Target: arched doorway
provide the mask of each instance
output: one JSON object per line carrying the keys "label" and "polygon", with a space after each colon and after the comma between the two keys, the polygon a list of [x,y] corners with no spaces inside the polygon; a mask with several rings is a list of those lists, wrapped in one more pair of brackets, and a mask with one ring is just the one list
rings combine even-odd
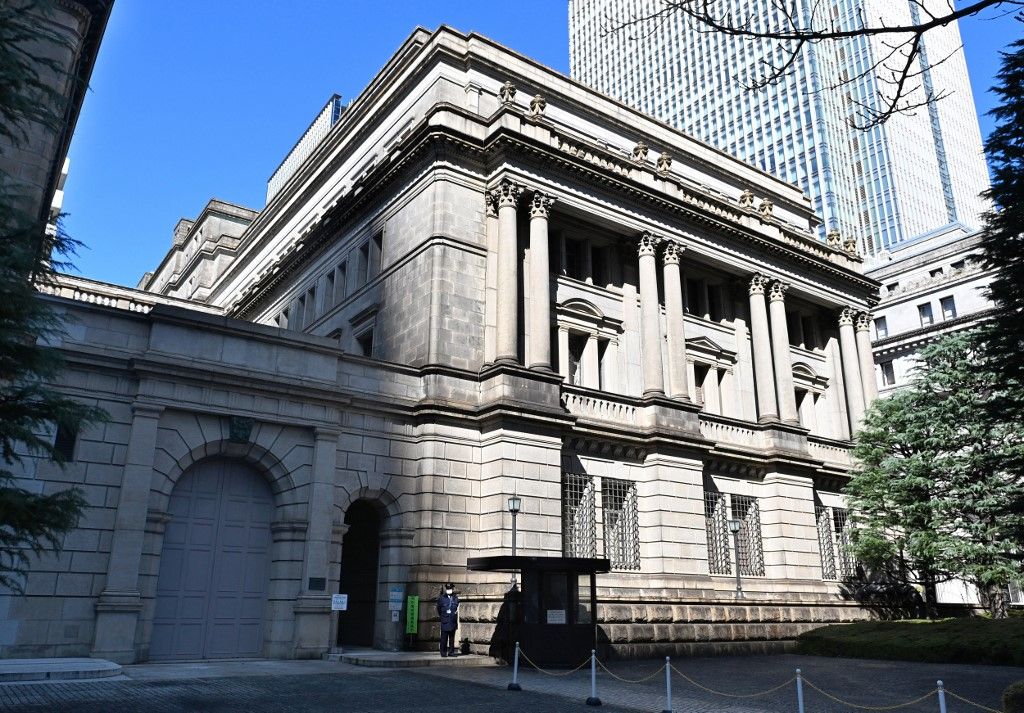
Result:
{"label": "arched doorway", "polygon": [[168,506],[169,520],[165,531],[159,569],[150,653],[150,660],[176,660],[214,658],[256,657],[262,655],[263,629],[269,579],[273,496],[267,481],[249,465],[232,459],[209,459],[190,467],[173,487]]}
{"label": "arched doorway", "polygon": [[343,539],[339,593],[348,593],[348,610],[339,613],[338,645],[373,646],[377,596],[381,519],[377,509],[367,500],[356,500],[347,510],[344,521],[349,527]]}

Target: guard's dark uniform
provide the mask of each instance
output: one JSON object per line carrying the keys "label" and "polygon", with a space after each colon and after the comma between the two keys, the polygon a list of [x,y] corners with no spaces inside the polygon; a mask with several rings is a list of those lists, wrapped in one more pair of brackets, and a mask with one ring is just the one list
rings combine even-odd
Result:
{"label": "guard's dark uniform", "polygon": [[[459,600],[451,583],[447,583],[437,602],[437,610],[441,625],[440,646],[441,657],[452,656],[456,655],[455,644],[455,636],[458,625],[458,614]],[[445,593],[448,589],[452,589],[452,594]]]}

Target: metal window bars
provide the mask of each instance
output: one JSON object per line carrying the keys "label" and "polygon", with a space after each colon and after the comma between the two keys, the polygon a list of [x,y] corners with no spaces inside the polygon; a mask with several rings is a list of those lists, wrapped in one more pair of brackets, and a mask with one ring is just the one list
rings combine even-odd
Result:
{"label": "metal window bars", "polygon": [[740,574],[746,576],[764,576],[765,572],[760,518],[757,498],[751,496],[731,495],[730,498],[733,517],[740,520],[738,564]]}
{"label": "metal window bars", "polygon": [[636,484],[629,481],[602,477],[601,482],[603,533],[605,554],[609,559],[613,569],[640,570],[639,528]]}
{"label": "metal window bars", "polygon": [[843,580],[855,575],[856,562],[852,555],[848,522],[848,510],[841,508],[817,505],[815,509],[819,544],[822,566],[822,578],[826,580]]}
{"label": "metal window bars", "polygon": [[582,557],[591,558],[596,557],[596,533],[595,486],[593,478],[587,475],[563,473],[562,493],[563,554],[568,557]]}
{"label": "metal window bars", "polygon": [[850,529],[848,525],[848,512],[845,508],[833,508],[833,530],[835,535],[836,551],[837,573],[840,579],[846,579],[855,575],[856,562],[853,556],[850,538]]}
{"label": "metal window bars", "polygon": [[744,576],[765,576],[760,517],[757,498],[705,490],[705,520],[708,546],[709,574],[735,575],[731,556],[732,548],[731,537],[728,528],[728,521],[731,517],[740,520],[740,530],[738,536],[738,565],[740,574]]}
{"label": "metal window bars", "polygon": [[714,574],[732,574],[731,552],[727,520],[727,504],[726,497],[723,493],[705,491],[705,519],[707,538],[709,573]]}
{"label": "metal window bars", "polygon": [[815,507],[818,540],[822,569],[822,579],[827,580],[836,580],[836,561],[834,547],[834,541],[832,529],[832,516],[829,507],[819,505]]}

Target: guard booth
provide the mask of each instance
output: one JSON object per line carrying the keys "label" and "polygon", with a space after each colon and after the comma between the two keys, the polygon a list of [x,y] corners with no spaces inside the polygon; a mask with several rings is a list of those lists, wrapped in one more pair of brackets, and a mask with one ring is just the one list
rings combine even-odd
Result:
{"label": "guard booth", "polygon": [[467,559],[467,568],[472,571],[521,573],[521,589],[510,589],[503,604],[497,625],[492,653],[510,661],[516,640],[520,642],[523,653],[540,666],[576,666],[588,657],[597,644],[596,574],[610,572],[609,559],[589,558],[522,556],[493,556]]}

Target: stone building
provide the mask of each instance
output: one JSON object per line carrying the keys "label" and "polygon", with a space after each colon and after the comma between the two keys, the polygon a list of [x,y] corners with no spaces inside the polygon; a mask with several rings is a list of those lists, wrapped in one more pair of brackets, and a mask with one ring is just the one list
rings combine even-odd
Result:
{"label": "stone building", "polygon": [[[477,652],[489,650],[508,576],[466,571],[467,556],[507,554],[513,543],[507,496],[520,495],[519,553],[609,557],[614,571],[598,578],[599,625],[619,656],[688,652],[707,646],[758,651],[819,623],[862,616],[836,583],[847,568],[841,488],[849,468],[850,435],[874,390],[866,313],[877,292],[852,244],[818,243],[811,204],[797,189],[488,40],[445,28],[415,31],[358,97],[295,149],[305,157],[284,162],[262,211],[212,200],[197,219],[179,222],[168,257],[135,290],[69,277],[46,298],[74,319],[56,346],[70,363],[62,384],[80,399],[106,407],[111,421],[63,440],[74,459],[64,472],[40,461],[25,474],[43,489],[82,486],[92,506],[60,557],[39,562],[28,577],[26,597],[8,599],[3,655],[92,655],[126,661],[235,656],[316,657],[338,642],[396,648],[404,636],[387,605],[391,588],[433,599],[446,579],[456,582],[464,600],[460,633]],[[430,606],[420,608],[420,643],[438,637]],[[339,626],[328,605],[333,592],[350,594]],[[725,521],[742,521],[735,563]],[[735,566],[743,576],[745,599],[735,599]]]}

